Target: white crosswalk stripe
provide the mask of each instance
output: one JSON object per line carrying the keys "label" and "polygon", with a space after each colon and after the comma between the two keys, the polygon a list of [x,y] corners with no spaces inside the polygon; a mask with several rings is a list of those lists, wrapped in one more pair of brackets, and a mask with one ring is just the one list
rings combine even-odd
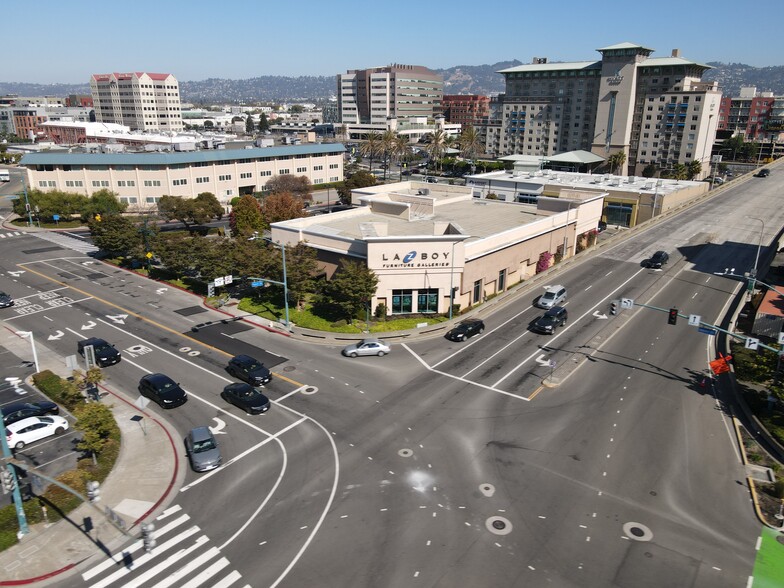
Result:
{"label": "white crosswalk stripe", "polygon": [[29,233],[41,239],[54,243],[63,247],[75,250],[84,253],[90,253],[99,251],[99,248],[92,244],[75,237],[72,237],[66,234],[55,232],[45,231],[47,232],[41,232]]}
{"label": "white crosswalk stripe", "polygon": [[19,236],[23,236],[27,234],[26,232],[20,231],[9,231],[4,233],[0,233],[0,239],[11,238]]}
{"label": "white crosswalk stripe", "polygon": [[182,509],[175,505],[163,513],[156,519],[156,526],[162,525],[153,532],[158,545],[149,553],[135,554],[143,549],[143,542],[139,539],[108,559],[102,561],[83,573],[82,577],[90,588],[148,588],[196,588],[200,586],[221,587],[228,588],[235,585],[242,577],[238,571],[230,569],[230,563],[200,530],[199,526],[193,525],[189,516],[185,513],[169,521],[169,517]]}

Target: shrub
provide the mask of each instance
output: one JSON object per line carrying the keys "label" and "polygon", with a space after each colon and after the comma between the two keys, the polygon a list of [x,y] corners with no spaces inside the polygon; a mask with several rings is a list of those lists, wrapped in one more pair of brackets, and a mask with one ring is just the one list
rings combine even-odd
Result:
{"label": "shrub", "polygon": [[84,402],[84,397],[76,384],[62,379],[48,369],[38,373],[33,376],[33,381],[37,388],[50,398],[54,402],[64,405],[69,411],[73,411],[77,406]]}
{"label": "shrub", "polygon": [[374,313],[374,317],[379,320],[386,320],[387,312],[387,306],[383,303],[379,303],[376,307]]}
{"label": "shrub", "polygon": [[541,253],[538,261],[536,267],[536,274],[546,271],[552,265],[552,261],[553,257],[551,253],[547,251]]}
{"label": "shrub", "polygon": [[775,497],[779,499],[784,499],[784,480],[778,479],[773,485],[771,494]]}

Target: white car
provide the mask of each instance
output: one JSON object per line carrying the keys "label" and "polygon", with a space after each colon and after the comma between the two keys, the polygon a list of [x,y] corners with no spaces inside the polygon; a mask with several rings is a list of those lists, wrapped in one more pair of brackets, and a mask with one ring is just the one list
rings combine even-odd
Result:
{"label": "white car", "polygon": [[390,346],[381,340],[377,339],[368,338],[346,347],[342,351],[342,355],[353,358],[359,356],[384,356],[390,352]]}
{"label": "white car", "polygon": [[59,435],[66,431],[69,427],[68,421],[64,417],[53,415],[49,416],[31,417],[16,422],[6,426],[6,433],[8,446],[19,450],[23,449],[26,445],[47,437],[54,435]]}

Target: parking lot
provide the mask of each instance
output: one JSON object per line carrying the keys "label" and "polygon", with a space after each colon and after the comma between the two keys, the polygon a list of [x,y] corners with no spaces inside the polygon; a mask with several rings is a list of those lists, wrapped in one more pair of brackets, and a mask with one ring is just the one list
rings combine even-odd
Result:
{"label": "parking lot", "polygon": [[[64,472],[75,468],[80,453],[75,447],[78,437],[72,427],[74,420],[72,416],[60,406],[60,415],[68,420],[70,428],[61,435],[48,437],[32,443],[19,450],[10,448],[14,457],[30,465],[40,469],[43,474],[49,477],[55,477]],[[0,346],[0,368],[4,374],[0,384],[0,409],[21,402],[34,402],[47,399],[44,395],[25,383],[24,379],[33,373],[34,369],[30,362],[25,362],[6,349]],[[20,488],[24,489],[29,484],[34,493],[41,494],[47,485],[41,478],[29,477],[20,479]],[[11,494],[4,490],[0,498],[0,506],[11,503]]]}

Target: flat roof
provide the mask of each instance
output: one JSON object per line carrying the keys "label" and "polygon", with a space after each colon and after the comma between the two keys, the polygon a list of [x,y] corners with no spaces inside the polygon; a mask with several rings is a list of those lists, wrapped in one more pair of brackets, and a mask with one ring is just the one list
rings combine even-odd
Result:
{"label": "flat roof", "polygon": [[601,69],[602,65],[602,61],[580,61],[578,62],[570,62],[531,64],[526,64],[496,71],[501,74],[523,72],[550,71],[571,70],[594,69]]}
{"label": "flat roof", "polygon": [[330,153],[341,153],[346,150],[342,143],[321,144],[230,150],[217,150],[186,152],[162,153],[87,153],[45,152],[26,154],[20,161],[20,165],[169,165],[238,160],[245,159],[277,158],[295,155],[316,155]]}

